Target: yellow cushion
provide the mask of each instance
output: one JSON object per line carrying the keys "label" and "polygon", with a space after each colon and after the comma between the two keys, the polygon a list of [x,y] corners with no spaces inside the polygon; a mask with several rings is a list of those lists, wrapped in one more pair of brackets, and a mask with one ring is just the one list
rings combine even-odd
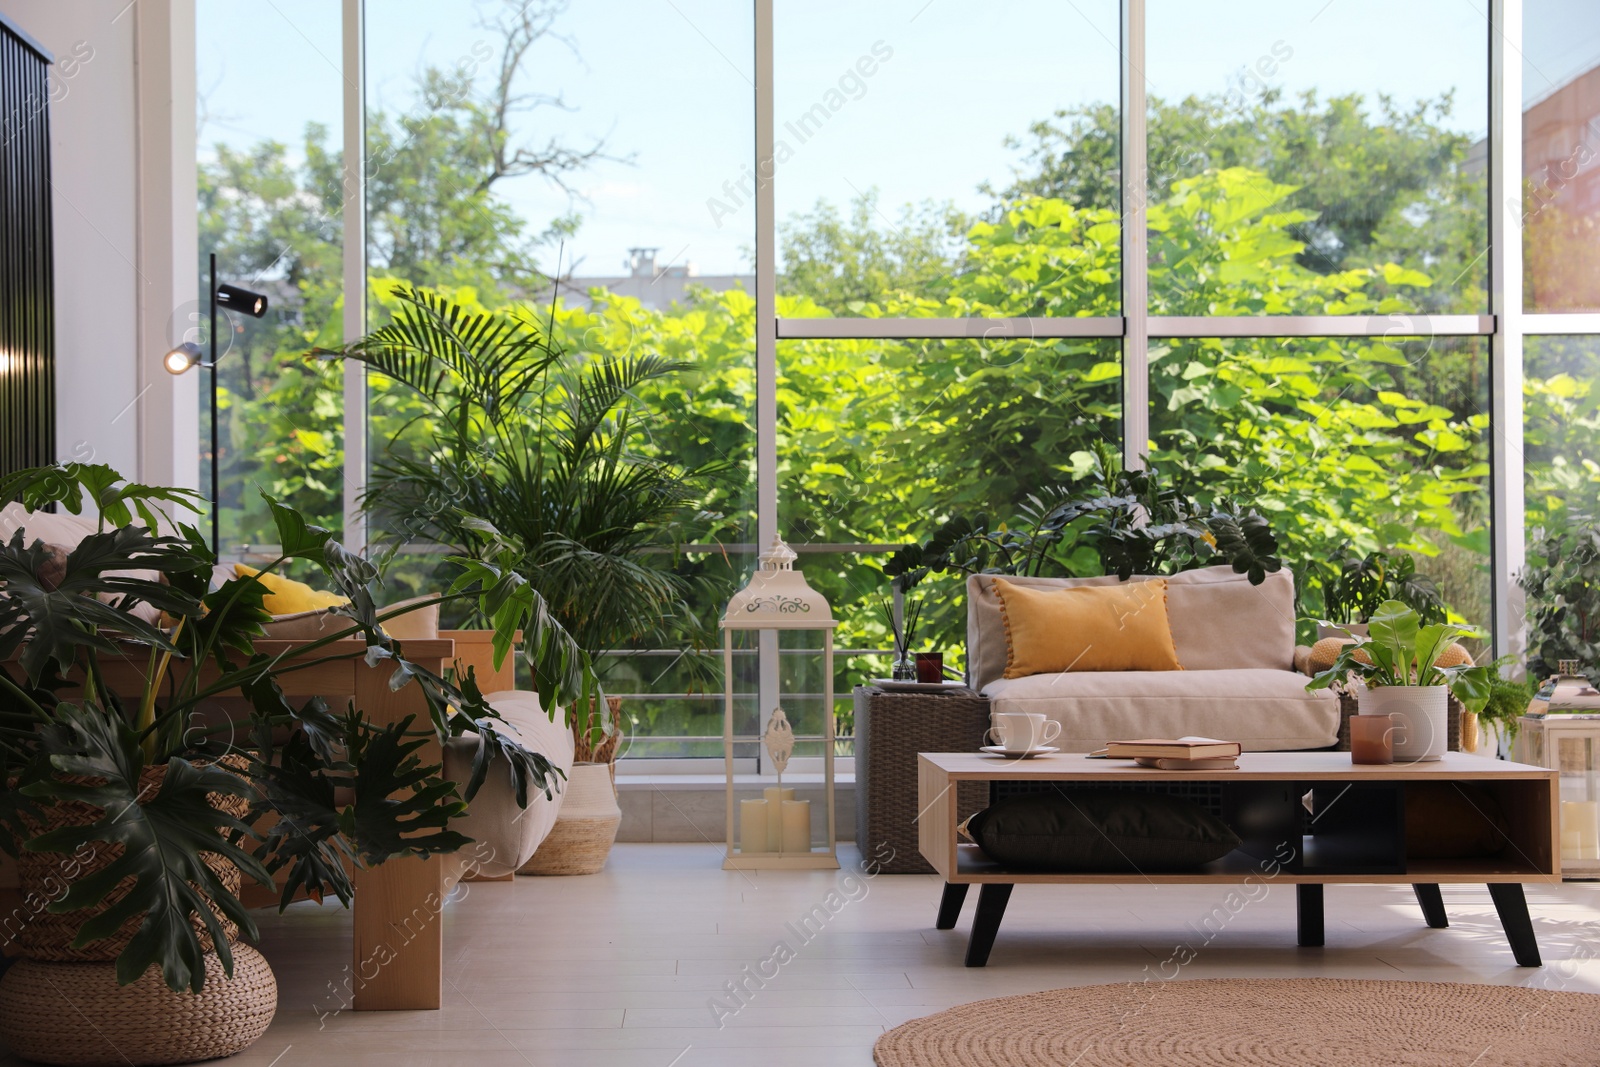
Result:
{"label": "yellow cushion", "polygon": [[236,577],[254,577],[269,590],[264,600],[264,609],[271,615],[289,615],[325,609],[349,603],[348,599],[338,594],[316,590],[304,583],[289,579],[275,573],[265,573],[241,563],[236,563],[234,567]]}
{"label": "yellow cushion", "polygon": [[1101,586],[1081,586],[1042,590],[1018,585],[996,577],[994,587],[999,599],[1007,644],[1006,679],[1070,671],[1170,671],[1183,669],[1178,660],[1168,620],[1165,579]]}

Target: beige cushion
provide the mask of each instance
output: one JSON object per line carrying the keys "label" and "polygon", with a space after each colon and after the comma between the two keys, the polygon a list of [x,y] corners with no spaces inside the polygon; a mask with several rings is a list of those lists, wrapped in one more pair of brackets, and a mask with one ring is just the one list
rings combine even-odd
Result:
{"label": "beige cushion", "polygon": [[438,638],[439,604],[435,593],[400,601],[379,610],[380,616],[393,611],[405,609],[404,613],[389,619],[382,624],[386,633],[396,640],[429,640]]}
{"label": "beige cushion", "polygon": [[[1168,618],[1178,658],[1186,671],[1260,668],[1293,671],[1295,614],[1293,577],[1287,569],[1268,575],[1260,587],[1251,585],[1246,575],[1236,574],[1228,567],[1221,566],[1188,571],[1166,577]],[[970,685],[980,690],[1006,673],[1006,637],[993,575],[975,575],[968,578],[968,654]],[[1076,579],[1001,576],[1008,582],[1035,590],[1117,584],[1115,575]],[[1148,580],[1148,576],[1135,576],[1134,580]]]}
{"label": "beige cushion", "polygon": [[1174,672],[1075,672],[993,681],[983,689],[991,699],[991,713],[1014,712],[1042,713],[1062,724],[1061,739],[1053,743],[1068,751],[1092,751],[1115,739],[1196,735],[1239,741],[1247,751],[1297,750],[1329,747],[1336,743],[1340,709],[1337,696],[1327,691],[1306,692],[1306,677],[1293,672],[1256,668]]}
{"label": "beige cushion", "polygon": [[[452,823],[452,828],[473,839],[473,843],[447,858],[447,879],[452,882],[474,870],[483,877],[501,877],[514,872],[528,860],[553,827],[564,796],[565,779],[552,783],[554,795],[550,800],[530,785],[528,808],[518,808],[510,767],[497,760],[464,816]],[[508,731],[517,735],[525,748],[544,756],[565,775],[570,774],[574,759],[574,740],[564,712],[558,709],[554,722],[542,709],[536,692],[501,691],[485,695],[488,703],[506,719]],[[477,742],[477,733],[468,733],[447,743],[444,754],[444,776],[463,785],[469,780]]]}

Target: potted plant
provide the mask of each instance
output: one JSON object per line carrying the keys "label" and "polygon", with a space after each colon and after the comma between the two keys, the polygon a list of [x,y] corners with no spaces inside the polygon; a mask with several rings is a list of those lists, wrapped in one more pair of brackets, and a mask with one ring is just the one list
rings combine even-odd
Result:
{"label": "potted plant", "polygon": [[[699,510],[715,479],[732,467],[726,460],[688,466],[654,452],[647,437],[652,418],[640,395],[690,367],[649,352],[606,354],[568,351],[554,339],[554,313],[547,324],[527,315],[474,310],[437,294],[400,286],[391,321],[350,345],[313,352],[320,358],[353,360],[392,382],[420,413],[396,429],[373,470],[364,505],[378,529],[449,546],[459,554],[478,539],[485,519],[520,546],[507,568],[543,595],[551,617],[591,659],[641,640],[656,647],[679,643],[695,617],[686,600],[692,583],[672,569],[675,547],[702,534],[718,518]],[[593,746],[601,746],[620,720],[594,700],[568,706]],[[559,861],[564,835],[553,832],[531,864],[598,870],[592,855]],[[569,795],[561,818],[571,823],[586,804]]]}
{"label": "potted plant", "polygon": [[1580,515],[1570,524],[1550,531],[1533,546],[1530,564],[1519,578],[1527,597],[1527,620],[1529,639],[1529,676],[1542,680],[1561,675],[1561,661],[1576,661],[1591,685],[1600,686],[1600,526]]}
{"label": "potted plant", "polygon": [[1424,624],[1443,623],[1448,618],[1448,611],[1432,578],[1417,572],[1415,559],[1407,553],[1378,550],[1362,556],[1347,542],[1328,560],[1322,586],[1324,616],[1319,622],[1318,639],[1366,633],[1369,618],[1385,601],[1397,600],[1413,608]]}
{"label": "potted plant", "polygon": [[1314,690],[1358,680],[1365,684],[1357,694],[1362,714],[1395,715],[1402,732],[1394,747],[1395,758],[1411,761],[1437,760],[1446,749],[1448,732],[1448,697],[1453,695],[1467,711],[1476,712],[1484,707],[1497,674],[1493,665],[1475,666],[1470,663],[1439,667],[1440,656],[1460,637],[1473,635],[1471,630],[1448,623],[1423,624],[1417,611],[1397,600],[1384,601],[1370,616],[1368,636],[1359,636],[1342,650],[1330,669],[1317,674],[1306,687]]}
{"label": "potted plant", "polygon": [[[162,504],[193,504],[191,492],[127,484],[108,466],[71,465],[27,470],[0,480],[0,499],[19,498],[33,512],[52,504],[99,515],[99,529],[65,552],[18,531],[0,550],[0,845],[14,855],[50,855],[57,866],[86,848],[93,856],[49,910],[70,917],[70,958],[114,959],[117,981],[127,986],[154,967],[170,991],[201,995],[209,970],[233,977],[236,935],[251,941],[257,928],[237,897],[239,874],[281,888],[284,906],[301,890],[349,904],[353,889],[345,865],[378,865],[397,855],[454,852],[469,840],[449,827],[497,761],[509,764],[522,804],[530,787],[549,793],[559,777],[547,759],[520,746],[469,676],[452,682],[407,659],[403,644],[387,635],[371,592],[379,571],[292,510],[267,497],[282,547],[268,574],[293,559],[311,565],[350,602],[330,611],[337,623],[291,658],[270,659],[253,648],[266,620],[265,587],[257,577],[235,577],[211,589],[215,556],[196,529],[180,524],[177,535],[158,534]],[[506,564],[514,548],[486,533],[477,555],[457,558],[462,577],[438,602],[471,601],[495,624],[497,655],[506,655],[519,628],[529,635],[523,655],[535,664],[547,705],[596,691],[587,661],[545,611],[537,593]],[[327,661],[318,650],[353,638],[365,643],[368,661],[394,664],[393,686],[420,686],[432,721],[379,726],[364,720],[358,708],[332,709],[318,699],[296,708],[286,700],[278,679]],[[469,782],[449,782],[417,756],[422,731],[444,739],[472,732],[481,738]],[[219,695],[236,692],[248,699],[243,716],[209,724],[200,713]],[[108,680],[129,660],[144,667],[138,684]],[[281,817],[263,832],[254,827],[269,812]]]}

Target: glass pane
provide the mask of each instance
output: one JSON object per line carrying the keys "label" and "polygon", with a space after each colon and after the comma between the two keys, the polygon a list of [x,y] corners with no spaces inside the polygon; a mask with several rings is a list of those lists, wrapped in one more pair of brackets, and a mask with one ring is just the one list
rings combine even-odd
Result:
{"label": "glass pane", "polygon": [[[1203,498],[1232,500],[1269,518],[1280,542],[1280,556],[1297,577],[1304,617],[1323,613],[1321,590],[1333,556],[1346,544],[1363,554],[1380,549],[1415,553],[1419,572],[1434,579],[1445,602],[1470,625],[1487,629],[1490,616],[1487,339],[1311,339],[1198,339],[1152,345],[1152,460],[1179,486],[1199,486]],[[1315,628],[1302,624],[1304,638]]]}
{"label": "glass pane", "polygon": [[[465,513],[488,519],[524,546],[529,570],[559,618],[596,657],[608,691],[623,697],[628,757],[722,754],[721,608],[754,565],[747,552],[674,552],[683,542],[742,543],[753,540],[753,314],[748,259],[754,240],[752,207],[708,212],[707,198],[753,156],[752,7],[741,0],[694,0],[666,5],[478,3],[470,6],[394,0],[367,27],[370,319],[376,325],[401,307],[400,285],[427,287],[475,313],[499,313],[539,332],[562,355],[508,422],[470,443],[494,445],[489,463],[454,463],[457,477],[416,501],[394,494],[376,532],[390,540],[453,541],[467,535],[443,519]],[[397,461],[455,454],[448,431],[404,384],[372,376],[369,406],[374,485],[382,494]],[[571,478],[554,457],[579,437],[579,408],[603,396],[605,415]],[[743,653],[740,688],[755,686],[754,653]]]}
{"label": "glass pane", "polygon": [[[1068,480],[1089,462],[1088,451],[1098,445],[1120,450],[1121,381],[1119,343],[1112,341],[854,341],[781,341],[779,348],[779,481],[781,533],[792,545],[895,545],[927,539],[941,523],[955,516],[1009,521],[1030,494]],[[877,599],[889,591],[881,553],[810,554],[799,560],[811,585],[827,597],[841,623],[838,646],[847,649],[888,649],[892,645]],[[958,669],[966,624],[959,578],[931,579],[913,597],[925,601],[924,650],[943,650]],[[840,657],[840,692],[870,677],[884,677],[889,657]]]}
{"label": "glass pane", "polygon": [[[339,6],[311,0],[224,0],[196,5],[200,306],[193,309],[188,338],[206,344],[207,255],[217,254],[219,279],[267,294],[271,306],[263,319],[221,311],[218,323],[222,545],[225,558],[278,540],[260,490],[299,509],[314,523],[338,529],[342,526],[343,406],[339,369],[304,361],[307,348],[340,341],[342,238],[342,89]],[[209,380],[200,381],[202,479],[210,478]]]}
{"label": "glass pane", "polygon": [[1530,551],[1535,551],[1544,534],[1556,535],[1571,529],[1581,516],[1600,517],[1600,337],[1552,337],[1528,337],[1525,342],[1524,447],[1527,525]]}
{"label": "glass pane", "polygon": [[1530,0],[1524,5],[1523,224],[1525,266],[1525,308],[1543,312],[1600,310],[1600,166],[1600,28],[1593,6],[1585,0]]}
{"label": "glass pane", "polygon": [[[1001,58],[984,53],[980,76],[972,6],[904,0],[869,4],[780,0],[775,9],[775,197],[779,229],[779,315],[786,317],[867,316],[948,317],[1117,315],[1120,153],[1118,3],[1106,0],[1061,4],[1037,0],[1004,4],[1005,22],[1050,47],[1005,47]],[[756,180],[747,166],[726,191],[728,203],[743,204]]]}
{"label": "glass pane", "polygon": [[1150,298],[1152,313],[1175,315],[1474,313],[1486,311],[1487,24],[1482,10],[1443,0],[1398,4],[1374,0],[1238,0],[1222,19],[1215,6],[1176,0],[1148,0]]}

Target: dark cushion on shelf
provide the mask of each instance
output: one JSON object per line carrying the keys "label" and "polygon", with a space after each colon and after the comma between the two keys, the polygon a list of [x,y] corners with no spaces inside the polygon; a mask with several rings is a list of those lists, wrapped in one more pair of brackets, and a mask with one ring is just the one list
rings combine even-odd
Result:
{"label": "dark cushion on shelf", "polygon": [[1132,872],[1189,868],[1220,858],[1239,846],[1240,839],[1231,829],[1199,805],[1165,794],[1083,789],[1033,793],[1005,798],[973,816],[966,825],[966,833],[993,861],[1009,867],[1056,871],[1093,871]]}
{"label": "dark cushion on shelf", "polygon": [[1443,782],[1413,782],[1407,784],[1405,795],[1405,826],[1407,859],[1461,859],[1494,856],[1504,849],[1509,838],[1509,828],[1498,800],[1487,789],[1467,783]]}

